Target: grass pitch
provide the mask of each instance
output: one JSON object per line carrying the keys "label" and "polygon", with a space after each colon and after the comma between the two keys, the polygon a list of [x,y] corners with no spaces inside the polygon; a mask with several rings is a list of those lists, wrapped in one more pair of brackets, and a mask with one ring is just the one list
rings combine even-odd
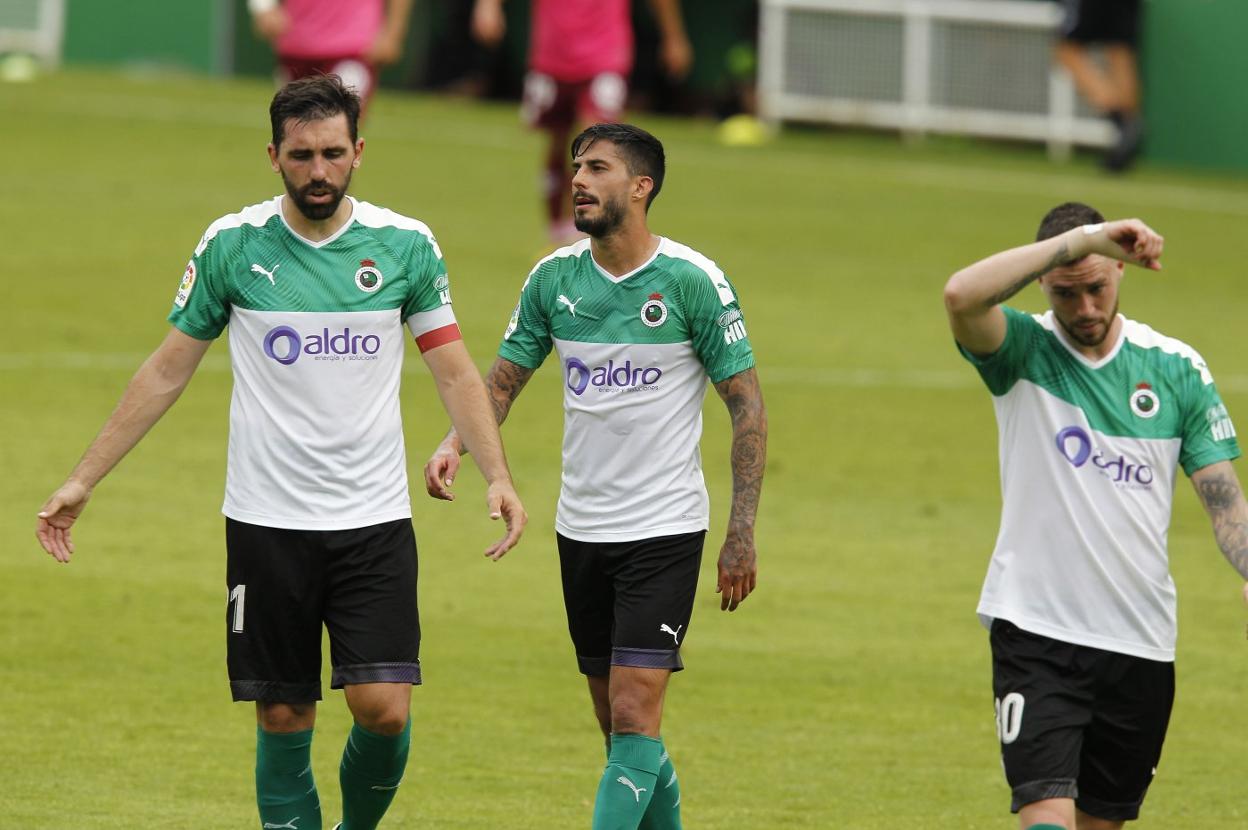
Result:
{"label": "grass pitch", "polygon": [[[1124,311],[1198,347],[1210,363],[1232,413],[1248,424],[1243,272],[1233,252],[1248,217],[1248,182],[1148,170],[1110,181],[1087,164],[1053,167],[1037,152],[943,140],[908,149],[887,137],[793,133],[764,148],[733,150],[716,145],[712,125],[639,118],[668,145],[669,179],[651,214],[653,228],[711,255],[739,286],[771,417],[770,462],[759,523],[760,589],[735,615],[720,614],[712,576],[729,498],[728,418],[711,392],[702,449],[715,512],[686,660],[669,693],[664,733],[680,773],[689,828],[1012,828],[994,737],[986,636],[972,614],[999,518],[995,431],[988,395],[952,347],[939,297],[946,275],[981,255],[1029,240],[1040,217],[1056,201],[1086,199],[1110,216],[1139,215],[1168,237],[1162,274],[1131,271],[1122,291]],[[141,358],[158,343],[186,258],[210,220],[278,192],[264,154],[270,87],[258,83],[144,79],[74,72],[0,90],[9,165],[3,175],[0,361],[0,575],[0,826],[7,828],[254,828],[252,708],[230,704],[224,666],[223,463],[230,378],[225,344],[215,346],[182,401],[101,487],[76,531],[78,554],[60,568],[34,542],[34,514],[100,426]],[[532,380],[503,432],[531,522],[522,546],[494,565],[479,554],[498,531],[485,519],[479,475],[463,474],[453,506],[412,493],[420,551],[426,685],[415,692],[412,761],[386,827],[550,829],[587,826],[603,752],[564,628],[553,539],[561,422],[557,371],[547,366]],[[521,130],[512,108],[389,94],[375,102],[354,194],[429,222],[447,255],[461,327],[479,364],[488,364],[529,266],[545,250],[535,192],[539,138]],[[1180,481],[1170,547],[1180,595],[1179,693],[1166,752],[1139,829],[1198,830],[1244,823],[1239,764],[1248,717],[1240,703],[1248,657],[1239,581],[1221,559],[1196,499]],[[412,479],[447,424],[414,349],[402,390]],[[326,693],[313,756],[328,821],[337,815],[336,765],[349,721],[339,693]],[[1033,287],[1018,304],[1038,310],[1043,300]]]}

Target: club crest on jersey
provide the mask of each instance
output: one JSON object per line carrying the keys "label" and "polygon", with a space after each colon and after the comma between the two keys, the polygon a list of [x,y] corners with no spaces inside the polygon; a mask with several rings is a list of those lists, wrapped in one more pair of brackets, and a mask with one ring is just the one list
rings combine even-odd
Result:
{"label": "club crest on jersey", "polygon": [[668,316],[668,308],[662,301],[663,294],[656,292],[650,295],[648,299],[641,307],[640,316],[643,323],[649,327],[657,327],[663,324]]}
{"label": "club crest on jersey", "polygon": [[358,288],[367,293],[373,293],[381,287],[384,278],[373,260],[369,259],[360,260],[360,267],[355,274],[355,282]]}
{"label": "club crest on jersey", "polygon": [[186,305],[197,278],[197,273],[193,258],[187,265],[184,274],[177,291],[174,302],[179,308],[184,308]]}
{"label": "club crest on jersey", "polygon": [[1129,400],[1130,407],[1134,414],[1141,418],[1150,419],[1157,415],[1160,407],[1160,402],[1156,393],[1152,390],[1151,385],[1145,382],[1140,382],[1131,394]]}

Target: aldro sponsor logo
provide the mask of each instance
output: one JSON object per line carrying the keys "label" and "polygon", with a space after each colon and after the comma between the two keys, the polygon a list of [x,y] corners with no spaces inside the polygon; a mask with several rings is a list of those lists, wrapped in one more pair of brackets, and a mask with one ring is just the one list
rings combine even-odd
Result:
{"label": "aldro sponsor logo", "polygon": [[724,331],[724,337],[726,345],[731,345],[740,340],[744,340],[747,336],[740,309],[731,309],[721,314],[717,319],[717,323]]}
{"label": "aldro sponsor logo", "polygon": [[1236,437],[1235,429],[1224,404],[1220,403],[1206,410],[1206,419],[1209,426],[1211,437],[1216,441],[1230,440]]}
{"label": "aldro sponsor logo", "polygon": [[1130,489],[1150,489],[1154,479],[1153,469],[1148,465],[1131,460],[1123,455],[1109,455],[1095,447],[1089,433],[1080,426],[1068,426],[1057,433],[1055,442],[1057,450],[1072,466],[1078,469],[1088,465],[1116,485]]}
{"label": "aldro sponsor logo", "polygon": [[634,366],[630,359],[618,364],[611,359],[604,365],[591,367],[579,358],[569,357],[565,363],[565,382],[568,389],[578,396],[582,395],[591,387],[604,391],[620,390],[630,392],[655,390],[663,372],[659,367]]}
{"label": "aldro sponsor logo", "polygon": [[374,361],[381,345],[381,338],[375,334],[362,335],[355,333],[348,327],[336,332],[326,327],[319,332],[304,335],[289,326],[282,325],[271,329],[263,339],[263,349],[266,356],[283,365],[292,365],[303,356],[320,361]]}

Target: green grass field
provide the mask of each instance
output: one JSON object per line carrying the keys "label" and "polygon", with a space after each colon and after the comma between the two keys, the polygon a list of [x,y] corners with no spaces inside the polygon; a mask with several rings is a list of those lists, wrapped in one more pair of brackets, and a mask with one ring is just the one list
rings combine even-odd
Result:
{"label": "green grass field", "polygon": [[[1248,424],[1244,273],[1235,247],[1248,219],[1248,181],[1151,170],[1108,180],[1089,162],[1053,167],[1038,150],[939,140],[908,149],[890,137],[796,132],[758,150],[719,147],[711,124],[642,118],[668,145],[669,178],[652,212],[653,228],[711,255],[739,286],[771,416],[770,462],[759,523],[760,589],[734,616],[719,613],[713,572],[729,496],[727,413],[711,393],[702,450],[715,512],[684,672],[672,681],[664,731],[682,780],[686,825],[695,830],[787,828],[1013,828],[994,735],[987,640],[973,612],[998,522],[996,434],[988,395],[951,346],[939,292],[949,273],[983,254],[1029,240],[1042,213],[1059,200],[1087,199],[1112,216],[1139,215],[1168,237],[1164,273],[1131,272],[1123,288],[1124,311],[1198,347],[1210,363],[1232,413]],[[260,82],[157,81],[76,73],[0,88],[6,168],[0,180],[0,463],[0,577],[0,828],[254,828],[252,707],[230,703],[225,673],[222,487],[230,378],[225,344],[215,346],[182,401],[100,488],[77,530],[73,564],[58,567],[33,539],[34,514],[101,425],[133,370],[167,330],[164,318],[190,252],[209,221],[278,192],[264,152],[270,87]],[[514,409],[503,435],[532,522],[520,547],[497,564],[480,555],[498,530],[486,520],[479,474],[464,474],[453,506],[412,494],[421,555],[425,686],[415,691],[412,761],[386,827],[527,829],[587,827],[603,754],[564,627],[553,538],[561,424],[557,370],[544,368]],[[477,362],[487,366],[528,268],[544,249],[535,190],[538,137],[521,130],[513,108],[390,94],[375,102],[354,194],[429,222],[448,257],[460,322]],[[1248,650],[1239,581],[1218,552],[1194,494],[1180,481],[1170,547],[1180,594],[1179,694],[1165,755],[1139,829],[1193,830],[1244,825],[1241,785]],[[403,387],[409,466],[414,478],[447,424],[413,348]],[[339,693],[326,693],[313,754],[327,818],[337,815],[337,761],[350,720]],[[1018,299],[1033,311],[1043,302],[1034,286]]]}

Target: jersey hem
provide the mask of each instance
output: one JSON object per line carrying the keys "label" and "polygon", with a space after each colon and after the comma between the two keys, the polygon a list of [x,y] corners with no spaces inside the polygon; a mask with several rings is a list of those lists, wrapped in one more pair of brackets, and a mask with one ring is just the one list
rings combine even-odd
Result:
{"label": "jersey hem", "polygon": [[1185,473],[1189,478],[1201,469],[1223,461],[1232,461],[1241,457],[1242,453],[1238,450],[1232,453],[1226,452],[1207,452],[1195,456],[1182,465]]}
{"label": "jersey hem", "polygon": [[702,519],[674,524],[619,531],[584,531],[573,529],[561,520],[557,518],[554,524],[558,533],[570,539],[583,542],[626,542],[699,531],[707,531],[709,527],[709,519]]}
{"label": "jersey hem", "polygon": [[173,326],[186,335],[195,339],[205,341],[210,341],[218,339],[224,330],[224,327],[213,334],[210,329],[197,327],[181,318],[176,318],[172,312],[167,319]]}
{"label": "jersey hem", "polygon": [[976,610],[982,624],[989,629],[993,619],[1000,619],[1011,623],[1022,630],[1068,643],[1112,652],[1154,661],[1174,663],[1175,659],[1174,647],[1168,649],[1070,630],[1042,621],[1028,618],[1012,612],[1005,608],[982,603]]}
{"label": "jersey hem", "polygon": [[350,518],[336,517],[332,519],[318,519],[306,517],[280,517],[238,510],[227,504],[222,509],[222,513],[228,518],[241,522],[265,527],[290,530],[351,530],[403,519],[412,519],[412,513],[409,506],[405,509],[395,509],[382,513]]}
{"label": "jersey hem", "polygon": [[715,376],[708,375],[712,384],[717,384],[734,376],[750,369],[755,368],[756,362],[752,354],[735,363],[729,365],[733,368],[725,369],[722,374]]}

